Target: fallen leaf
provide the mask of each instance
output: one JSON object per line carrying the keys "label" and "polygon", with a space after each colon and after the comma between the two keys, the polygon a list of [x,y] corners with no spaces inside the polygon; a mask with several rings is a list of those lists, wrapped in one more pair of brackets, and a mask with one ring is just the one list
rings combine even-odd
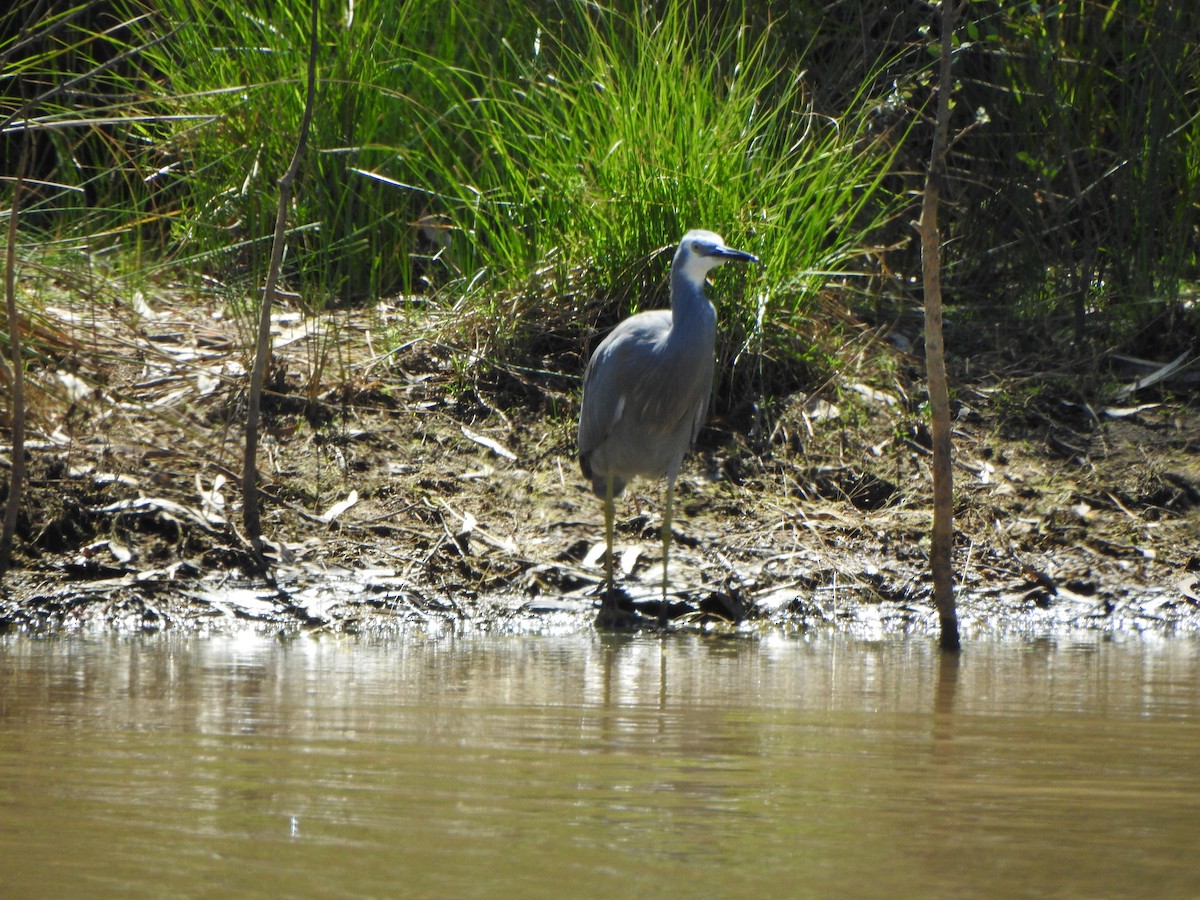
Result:
{"label": "fallen leaf", "polygon": [[55,374],[65,388],[68,402],[74,403],[85,398],[92,393],[93,388],[82,379],[70,372],[60,371]]}
{"label": "fallen leaf", "polygon": [[89,508],[92,513],[150,513],[157,512],[170,517],[189,520],[209,531],[215,530],[212,523],[197,510],[164,498],[141,497],[134,499],[118,501],[104,506]]}
{"label": "fallen leaf", "polygon": [[198,473],[194,479],[201,502],[201,513],[211,522],[215,524],[225,524],[224,512],[225,500],[221,492],[227,480],[223,474],[217,474],[212,483],[212,487],[206,490],[201,483]]}
{"label": "fallen leaf", "polygon": [[1157,403],[1147,403],[1129,407],[1108,407],[1103,410],[1104,415],[1111,418],[1123,418],[1135,415],[1143,411],[1160,407],[1163,404]]}
{"label": "fallen leaf", "polygon": [[1151,373],[1134,381],[1118,390],[1114,396],[1121,397],[1126,397],[1137,392],[1143,388],[1148,387],[1168,377],[1181,368],[1187,360],[1192,350],[1188,349],[1173,360],[1162,365]]}
{"label": "fallen leaf", "polygon": [[877,390],[865,384],[859,383],[853,383],[848,385],[848,387],[858,393],[868,402],[881,405],[891,406],[895,405],[899,402],[896,397],[885,392]]}
{"label": "fallen leaf", "polygon": [[813,421],[817,422],[831,420],[839,418],[841,414],[839,408],[835,405],[823,399],[818,399],[813,401],[805,410],[805,414]]}
{"label": "fallen leaf", "polygon": [[144,294],[139,290],[135,290],[131,298],[131,306],[134,312],[140,317],[146,319],[153,319],[159,317],[146,300]]}
{"label": "fallen leaf", "polygon": [[202,371],[195,375],[197,398],[205,397],[214,392],[220,385],[220,379],[215,375]]}
{"label": "fallen leaf", "polygon": [[352,490],[346,498],[334,504],[320,516],[321,522],[330,523],[337,519],[341,514],[352,507],[357,503],[359,498],[356,490]]}
{"label": "fallen leaf", "polygon": [[596,567],[607,551],[605,542],[596,542],[590,549],[583,559],[581,565],[585,568],[592,568]]}
{"label": "fallen leaf", "polygon": [[478,434],[472,431],[465,426],[461,426],[461,433],[470,440],[483,446],[491,450],[498,455],[507,459],[515,461],[518,457],[498,442],[483,435]]}

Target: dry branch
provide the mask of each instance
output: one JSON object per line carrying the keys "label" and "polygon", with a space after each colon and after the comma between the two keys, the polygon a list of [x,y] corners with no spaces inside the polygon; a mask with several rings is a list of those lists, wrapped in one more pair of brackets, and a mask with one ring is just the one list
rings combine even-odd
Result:
{"label": "dry branch", "polygon": [[15,283],[17,226],[19,205],[28,161],[30,142],[26,134],[20,157],[9,215],[5,264],[5,298],[10,344],[10,359],[12,459],[11,472],[0,540],[0,576],[4,575],[9,568],[14,537],[21,504],[25,472],[25,442],[26,408],[24,392],[24,367],[21,335],[22,327],[16,304]]}
{"label": "dry branch", "polygon": [[933,520],[930,560],[935,602],[940,620],[942,649],[957,650],[960,645],[954,593],[952,560],[953,538],[953,496],[951,426],[943,341],[940,236],[937,218],[940,193],[945,178],[951,92],[953,87],[951,70],[952,40],[955,17],[954,0],[942,0],[941,51],[934,136],[924,191],[919,229],[921,244],[925,315],[925,351],[931,411],[931,428],[933,459]]}
{"label": "dry branch", "polygon": [[316,86],[316,57],[318,46],[318,0],[312,0],[305,108],[295,150],[288,168],[279,182],[280,192],[271,257],[259,317],[255,359],[249,389],[243,474],[243,520],[247,538],[261,556],[261,523],[258,493],[257,451],[261,403],[267,368],[271,353],[270,327],[272,302],[282,262],[286,238],[287,211],[313,116]]}

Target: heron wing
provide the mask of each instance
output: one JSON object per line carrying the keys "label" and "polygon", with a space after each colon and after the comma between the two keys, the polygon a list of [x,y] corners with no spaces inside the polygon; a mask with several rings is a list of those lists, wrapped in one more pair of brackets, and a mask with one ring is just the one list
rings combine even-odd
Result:
{"label": "heron wing", "polygon": [[710,355],[694,360],[672,359],[667,342],[671,326],[670,312],[660,310],[640,314],[623,321],[597,348],[585,372],[583,405],[579,429],[579,449],[584,456],[599,447],[623,418],[632,416],[648,439],[674,433],[684,420],[690,420],[690,439],[694,440],[707,412],[712,379],[712,360]]}
{"label": "heron wing", "polygon": [[625,365],[636,337],[627,326],[634,321],[635,317],[624,321],[605,338],[592,355],[584,374],[583,398],[578,431],[579,454],[585,457],[602,444],[625,414],[627,385]]}

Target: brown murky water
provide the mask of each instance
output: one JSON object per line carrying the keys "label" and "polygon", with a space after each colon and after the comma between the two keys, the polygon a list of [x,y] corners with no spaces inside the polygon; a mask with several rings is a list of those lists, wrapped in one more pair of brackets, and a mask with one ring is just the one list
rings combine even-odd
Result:
{"label": "brown murky water", "polygon": [[575,636],[410,638],[399,640],[141,637],[0,640],[0,890],[6,897],[81,896],[763,896],[1200,896],[1200,641],[1144,639],[971,643],[958,663],[942,659],[927,640],[865,641],[828,635],[808,639]]}

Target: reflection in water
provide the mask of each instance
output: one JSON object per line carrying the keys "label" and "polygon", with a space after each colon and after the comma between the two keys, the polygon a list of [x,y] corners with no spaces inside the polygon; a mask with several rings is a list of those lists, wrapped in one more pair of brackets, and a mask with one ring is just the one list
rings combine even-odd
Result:
{"label": "reflection in water", "polygon": [[357,640],[169,637],[0,641],[0,872],[6,896],[237,893],[445,896],[677,893],[684,883],[704,894],[954,895],[1146,893],[1187,896],[1200,890],[1193,849],[1200,827],[1200,647],[1188,641],[977,643],[955,658],[920,640],[864,642],[843,638],[593,636]]}

